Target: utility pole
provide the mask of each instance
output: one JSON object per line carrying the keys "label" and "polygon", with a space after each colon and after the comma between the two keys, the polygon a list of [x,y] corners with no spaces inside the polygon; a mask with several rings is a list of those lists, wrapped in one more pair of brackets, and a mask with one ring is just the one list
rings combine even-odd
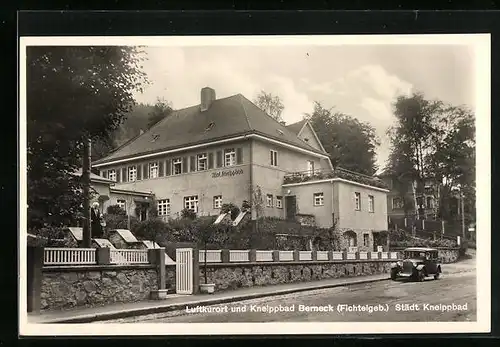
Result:
{"label": "utility pole", "polygon": [[83,209],[84,207],[83,216],[84,216],[83,223],[83,242],[82,246],[85,248],[91,248],[91,222],[90,199],[90,182],[91,160],[91,141],[90,137],[86,136],[84,138],[83,149],[84,153],[83,158],[82,172],[83,194]]}

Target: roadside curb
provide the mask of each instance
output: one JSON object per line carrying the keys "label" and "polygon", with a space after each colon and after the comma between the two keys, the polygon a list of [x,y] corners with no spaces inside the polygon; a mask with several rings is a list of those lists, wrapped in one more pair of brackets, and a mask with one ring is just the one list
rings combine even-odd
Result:
{"label": "roadside curb", "polygon": [[206,295],[200,296],[188,302],[162,305],[154,307],[131,309],[126,309],[118,311],[83,315],[73,317],[48,320],[39,322],[34,324],[50,324],[73,323],[87,323],[120,319],[125,318],[183,310],[186,306],[209,305],[214,305],[273,296],[302,292],[306,291],[324,289],[354,285],[378,282],[390,280],[390,277],[385,278],[367,279],[354,281],[348,281],[340,283],[325,284],[316,286],[278,290],[271,292],[237,295],[229,297],[211,299],[207,299]]}

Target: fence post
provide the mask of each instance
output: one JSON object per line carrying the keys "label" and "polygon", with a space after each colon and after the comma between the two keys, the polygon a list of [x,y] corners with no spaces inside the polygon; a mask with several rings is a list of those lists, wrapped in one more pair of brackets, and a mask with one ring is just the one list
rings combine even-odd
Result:
{"label": "fence post", "polygon": [[256,256],[256,251],[255,249],[251,249],[250,251],[249,249],[249,262],[255,262],[257,261]]}
{"label": "fence post", "polygon": [[197,294],[199,292],[200,282],[200,273],[199,252],[199,248],[195,246],[193,249],[192,266],[193,264],[193,294]]}
{"label": "fence post", "polygon": [[108,265],[111,263],[110,254],[110,248],[106,247],[102,248],[96,248],[96,263],[99,265]]}
{"label": "fence post", "polygon": [[41,308],[41,299],[42,275],[42,270],[44,262],[44,247],[28,247],[27,250],[27,311],[39,313]]}
{"label": "fence post", "polygon": [[367,260],[371,260],[372,258],[371,257],[371,253],[373,252],[369,251],[367,253]]}
{"label": "fence post", "polygon": [[347,250],[344,250],[342,253],[342,258],[343,260],[347,260]]}
{"label": "fence post", "polygon": [[300,259],[300,255],[299,250],[294,250],[293,253],[293,261],[299,261]]}
{"label": "fence post", "polygon": [[313,250],[312,253],[312,261],[316,261],[318,260],[317,255],[317,250]]}
{"label": "fence post", "polygon": [[157,290],[151,292],[152,299],[158,300],[165,299],[167,295],[166,282],[165,250],[166,248],[156,248],[152,249],[148,249],[148,259],[149,263],[155,265],[156,270],[157,274]]}
{"label": "fence post", "polygon": [[279,250],[273,250],[272,256],[273,258],[273,262],[278,262],[280,261],[279,256]]}
{"label": "fence post", "polygon": [[[224,263],[229,263],[230,261],[230,250],[228,249],[222,249],[221,252],[221,262]],[[207,255],[208,254],[205,254],[205,258]]]}
{"label": "fence post", "polygon": [[333,250],[329,250],[327,254],[328,254],[328,259],[329,261],[333,261]]}

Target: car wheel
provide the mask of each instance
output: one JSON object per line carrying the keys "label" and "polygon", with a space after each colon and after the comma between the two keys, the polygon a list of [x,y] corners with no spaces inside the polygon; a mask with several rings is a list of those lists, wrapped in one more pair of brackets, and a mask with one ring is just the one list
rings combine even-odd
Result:
{"label": "car wheel", "polygon": [[438,272],[434,275],[434,279],[437,280],[440,278],[440,273]]}
{"label": "car wheel", "polygon": [[398,271],[397,269],[392,269],[391,272],[391,280],[395,280],[397,279]]}
{"label": "car wheel", "polygon": [[417,278],[419,282],[423,282],[425,279],[425,275],[423,271],[418,271]]}

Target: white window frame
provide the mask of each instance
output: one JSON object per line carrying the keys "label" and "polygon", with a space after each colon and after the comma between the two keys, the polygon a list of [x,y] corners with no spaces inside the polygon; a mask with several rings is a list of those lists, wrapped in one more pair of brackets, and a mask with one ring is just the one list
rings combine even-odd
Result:
{"label": "white window frame", "polygon": [[202,153],[197,155],[197,171],[204,171],[208,169],[208,157],[206,153]]}
{"label": "white window frame", "polygon": [[109,179],[116,182],[116,171],[115,169],[111,169],[109,170],[108,171],[108,179]]}
{"label": "white window frame", "polygon": [[373,213],[374,213],[375,203],[375,197],[372,195],[368,195],[368,212]]}
{"label": "white window frame", "polygon": [[355,210],[357,211],[361,211],[361,194],[360,192],[356,192],[354,193],[355,197]]}
{"label": "white window frame", "polygon": [[273,195],[271,194],[266,194],[266,207],[273,207]]}
{"label": "white window frame", "polygon": [[159,176],[159,167],[158,162],[152,162],[150,163],[149,164],[149,178],[158,178]]}
{"label": "white window frame", "polygon": [[217,195],[213,197],[213,208],[216,209],[220,209],[222,206],[222,195]]}
{"label": "white window frame", "polygon": [[236,164],[236,151],[234,148],[224,149],[224,166],[227,167],[235,166]]}
{"label": "white window frame", "polygon": [[137,166],[133,165],[135,166],[130,166],[127,171],[128,173],[128,182],[135,182],[137,179]]}
{"label": "white window frame", "polygon": [[170,199],[159,199],[161,200],[157,200],[157,206],[158,216],[170,216]]}
{"label": "white window frame", "polygon": [[116,204],[126,212],[127,212],[126,207],[126,200],[122,199],[117,199],[117,203]]}
{"label": "white window frame", "polygon": [[[176,158],[172,160],[172,174],[174,175],[178,175],[182,173],[182,167],[183,163],[182,162],[182,158]],[[179,168],[179,172],[177,174],[176,171],[176,166],[177,164]]]}
{"label": "white window frame", "polygon": [[275,150],[270,150],[270,165],[276,167],[278,166],[278,152]]}
{"label": "white window frame", "polygon": [[281,196],[276,196],[276,207],[282,209],[283,207],[283,197]]}
{"label": "white window frame", "polygon": [[313,193],[313,198],[314,206],[323,206],[324,204],[324,194],[323,192]]}
{"label": "white window frame", "polygon": [[184,197],[184,208],[188,209],[196,213],[198,212],[198,204],[199,202],[197,194],[196,196],[190,196]]}

